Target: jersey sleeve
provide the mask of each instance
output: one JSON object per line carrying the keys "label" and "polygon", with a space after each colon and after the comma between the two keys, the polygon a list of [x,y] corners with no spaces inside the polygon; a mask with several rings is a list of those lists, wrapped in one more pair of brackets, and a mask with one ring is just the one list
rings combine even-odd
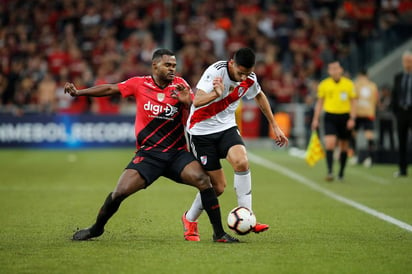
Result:
{"label": "jersey sleeve", "polygon": [[349,98],[353,99],[358,97],[354,83],[350,80],[348,80],[349,92]]}
{"label": "jersey sleeve", "polygon": [[317,98],[324,98],[325,96],[325,88],[326,84],[325,86],[326,81],[325,83],[326,80],[323,81],[322,80],[318,86],[317,94]]}
{"label": "jersey sleeve", "polygon": [[134,77],[127,80],[117,84],[122,96],[122,97],[126,97],[135,95],[136,86],[137,86],[139,82],[139,78],[135,77]]}
{"label": "jersey sleeve", "polygon": [[205,71],[197,84],[196,88],[205,91],[206,93],[210,93],[213,89],[213,79],[219,76],[221,76],[218,71],[214,66],[209,66]]}

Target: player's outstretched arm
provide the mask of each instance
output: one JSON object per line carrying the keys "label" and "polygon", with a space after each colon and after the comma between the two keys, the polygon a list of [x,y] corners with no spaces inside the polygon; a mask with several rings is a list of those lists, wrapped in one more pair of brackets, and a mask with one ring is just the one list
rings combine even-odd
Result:
{"label": "player's outstretched arm", "polygon": [[273,114],[271,110],[269,102],[267,99],[266,95],[262,91],[256,95],[255,100],[257,103],[263,114],[264,114],[270,125],[273,128],[274,136],[275,143],[280,147],[289,145],[288,144],[288,139],[282,130],[276,122],[273,116]]}
{"label": "player's outstretched arm", "polygon": [[319,125],[320,114],[322,110],[323,106],[324,99],[322,98],[318,98],[315,105],[313,119],[312,118],[311,128],[313,131],[318,129]]}
{"label": "player's outstretched arm", "polygon": [[66,93],[73,97],[81,96],[85,96],[98,97],[108,96],[120,93],[119,89],[117,85],[118,84],[108,84],[100,85],[84,89],[79,90],[71,83],[66,83],[64,89],[64,93]]}

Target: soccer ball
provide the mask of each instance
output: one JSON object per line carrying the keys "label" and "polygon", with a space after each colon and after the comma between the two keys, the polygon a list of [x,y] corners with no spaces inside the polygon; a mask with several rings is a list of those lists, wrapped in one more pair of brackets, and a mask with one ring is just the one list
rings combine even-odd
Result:
{"label": "soccer ball", "polygon": [[245,207],[236,207],[229,212],[227,222],[228,220],[228,227],[232,230],[239,235],[245,235],[252,231],[253,228],[256,224],[256,218],[253,212],[247,208]]}

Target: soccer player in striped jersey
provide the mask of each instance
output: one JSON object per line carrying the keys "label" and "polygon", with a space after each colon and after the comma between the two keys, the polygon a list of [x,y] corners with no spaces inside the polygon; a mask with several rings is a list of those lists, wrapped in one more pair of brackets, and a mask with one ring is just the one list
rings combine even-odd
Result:
{"label": "soccer player in striped jersey", "polygon": [[[222,194],[227,184],[221,164],[219,159],[227,159],[234,171],[234,186],[237,196],[238,205],[243,206],[252,210],[251,177],[246,149],[235,120],[235,111],[243,97],[250,99],[254,98],[262,112],[266,117],[275,134],[275,141],[278,146],[288,145],[288,139],[275,121],[268,101],[259,84],[253,71],[255,63],[255,53],[249,48],[240,48],[234,55],[233,59],[226,61],[219,61],[208,67],[199,80],[187,123],[187,130],[189,135],[191,151],[202,165],[210,177],[217,195]],[[201,197],[197,195],[190,209],[182,215],[185,239],[189,241],[200,241],[197,225],[197,220],[203,209]],[[265,231],[270,227],[265,224],[257,223],[253,230],[256,233]]]}
{"label": "soccer player in striped jersey", "polygon": [[152,63],[152,75],[148,76],[134,77],[120,83],[99,85],[78,91],[72,83],[66,83],[64,91],[72,96],[89,96],[96,97],[120,94],[124,97],[133,96],[136,101],[136,108],[135,129],[137,150],[134,156],[121,175],[113,192],[108,195],[97,216],[96,221],[91,227],[79,230],[73,235],[72,240],[86,240],[102,235],[106,223],[118,209],[122,201],[132,194],[149,186],[161,175],[177,182],[193,186],[199,189],[201,200],[207,212],[214,231],[213,241],[228,243],[239,241],[225,232],[222,225],[220,208],[218,200],[209,178],[191,153],[187,151],[187,146],[184,129],[185,120],[185,113],[192,101],[193,95],[189,86],[183,78],[175,76],[176,66],[176,59],[174,53],[165,49],[160,49],[153,52]]}

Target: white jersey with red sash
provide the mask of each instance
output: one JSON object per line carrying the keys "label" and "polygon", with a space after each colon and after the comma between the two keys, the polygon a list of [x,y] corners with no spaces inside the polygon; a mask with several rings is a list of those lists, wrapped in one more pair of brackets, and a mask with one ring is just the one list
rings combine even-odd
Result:
{"label": "white jersey with red sash", "polygon": [[203,74],[197,85],[197,89],[203,90],[204,92],[209,93],[213,91],[213,81],[216,77],[220,77],[223,79],[224,89],[223,94],[208,104],[197,108],[192,105],[190,111],[189,118],[187,122],[187,131],[192,135],[201,135],[210,134],[223,131],[236,125],[235,112],[243,95],[248,99],[253,99],[261,90],[261,88],[254,73],[251,73],[245,81],[241,82],[234,81],[229,77],[227,61],[220,61],[209,66]]}

